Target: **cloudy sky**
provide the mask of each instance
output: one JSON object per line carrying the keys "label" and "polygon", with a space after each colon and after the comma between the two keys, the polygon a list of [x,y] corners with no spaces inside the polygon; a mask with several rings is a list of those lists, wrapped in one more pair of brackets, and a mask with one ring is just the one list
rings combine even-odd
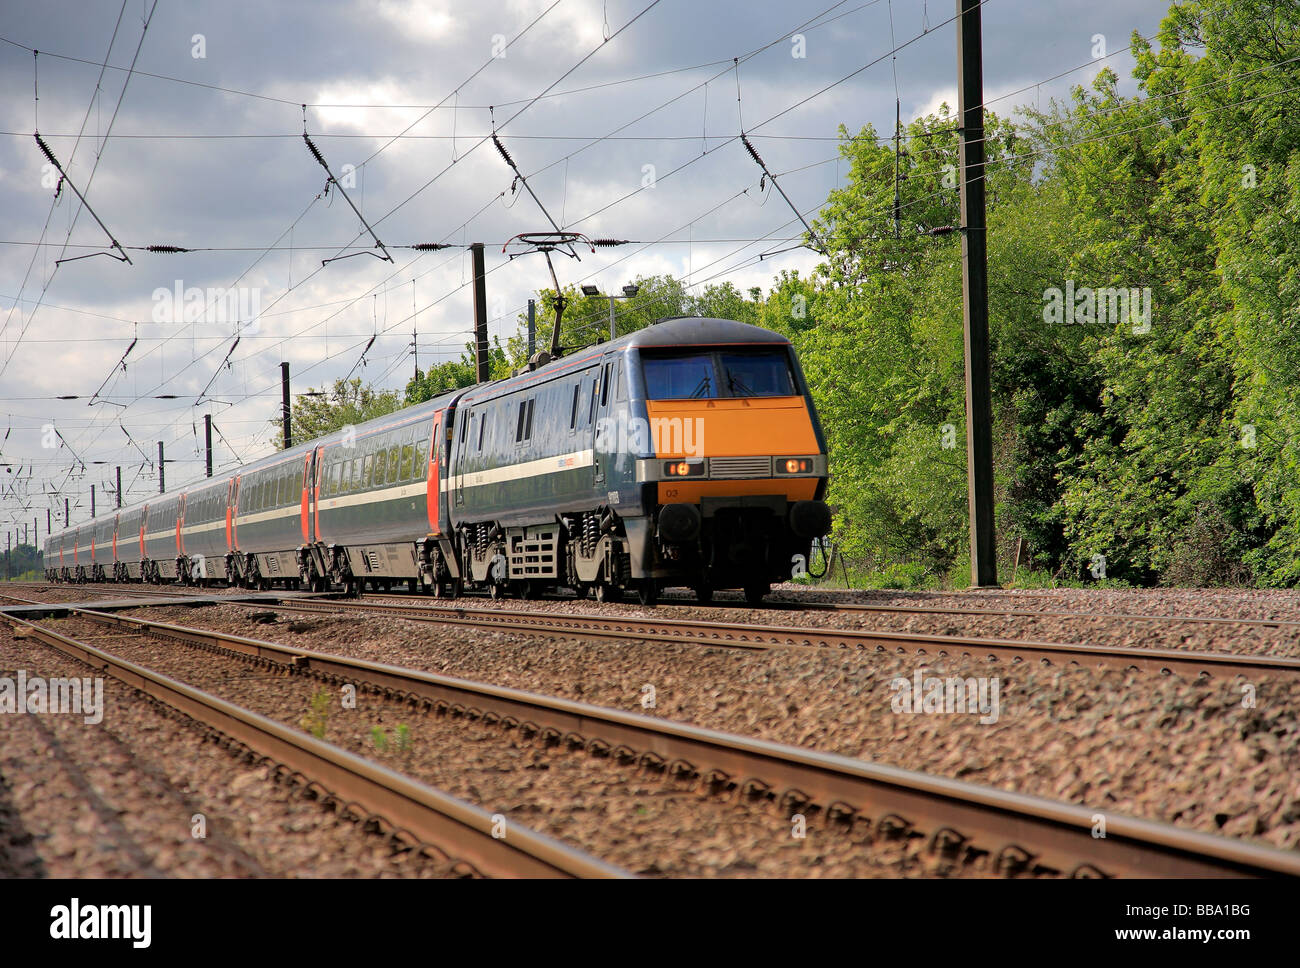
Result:
{"label": "cloudy sky", "polygon": [[[540,255],[507,261],[501,245],[517,233],[551,227],[487,138],[493,127],[549,213],[564,229],[639,243],[556,261],[561,280],[616,291],[637,276],[670,273],[698,286],[727,281],[766,289],[781,268],[811,269],[816,258],[802,249],[757,259],[796,241],[798,223],[735,138],[742,125],[801,212],[814,212],[842,174],[834,142],[838,125],[892,130],[896,90],[905,120],[955,102],[953,0],[812,0],[481,0],[318,0],[291,2],[136,0],[0,0],[0,389],[3,528],[31,520],[70,497],[74,523],[88,519],[90,484],[108,507],[114,466],[121,464],[128,502],[157,491],[156,471],[141,458],[166,442],[168,490],[203,473],[203,414],[216,422],[218,468],[270,453],[279,406],[279,363],[288,360],[299,392],[353,372],[381,388],[400,388],[411,375],[413,328],[422,366],[459,355],[473,322],[467,242],[486,243],[491,334],[509,336],[530,294],[550,282]],[[999,113],[1061,95],[1111,65],[1132,93],[1129,35],[1154,33],[1168,4],[1148,0],[988,0],[984,12],[986,98]],[[305,129],[391,255],[392,263],[362,253],[321,266],[326,257],[379,251],[360,222],[301,140]],[[188,318],[157,292],[235,288],[244,302],[209,303],[205,318]],[[94,214],[57,180],[32,135],[37,128]],[[202,251],[165,255],[132,248],[161,244]],[[235,332],[250,309],[261,314],[233,348]],[[98,253],[113,250],[98,215],[131,264]],[[417,243],[453,243],[453,249],[420,252]]]}

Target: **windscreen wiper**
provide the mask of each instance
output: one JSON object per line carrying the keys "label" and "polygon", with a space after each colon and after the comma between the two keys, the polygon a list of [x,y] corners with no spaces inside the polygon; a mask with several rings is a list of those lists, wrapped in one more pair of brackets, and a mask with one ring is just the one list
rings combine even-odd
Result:
{"label": "windscreen wiper", "polygon": [[728,372],[728,385],[729,389],[733,394],[741,396],[757,396],[756,392],[744,382]]}

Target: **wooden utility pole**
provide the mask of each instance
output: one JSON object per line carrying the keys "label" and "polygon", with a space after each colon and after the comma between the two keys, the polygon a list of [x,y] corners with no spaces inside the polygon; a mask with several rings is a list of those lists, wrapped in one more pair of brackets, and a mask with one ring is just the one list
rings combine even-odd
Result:
{"label": "wooden utility pole", "polygon": [[988,313],[985,201],[985,165],[982,76],[981,0],[957,0],[958,112],[960,122],[961,210],[968,473],[972,582],[975,587],[997,587],[997,571],[993,490],[992,429]]}

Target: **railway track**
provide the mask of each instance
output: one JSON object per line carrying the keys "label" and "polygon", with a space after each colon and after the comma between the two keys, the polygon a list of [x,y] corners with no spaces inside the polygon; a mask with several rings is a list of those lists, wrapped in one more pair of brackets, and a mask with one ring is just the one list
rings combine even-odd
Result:
{"label": "railway track", "polygon": [[[764,798],[790,811],[822,814],[827,822],[868,829],[878,837],[924,837],[931,848],[964,863],[982,861],[1003,875],[1213,877],[1236,876],[1300,876],[1300,854],[1130,817],[1106,815],[1106,836],[1095,838],[1096,811],[1085,807],[996,789],[573,701],[206,630],[80,609],[74,613],[114,630],[152,636],[334,682],[354,683],[427,712],[495,725],[546,742],[642,765],[696,780],[710,793]],[[91,651],[92,665],[103,655],[82,643],[71,647]],[[50,630],[43,634],[70,642]]]}
{"label": "railway track", "polygon": [[[16,636],[34,639],[115,678],[160,703],[182,713],[230,743],[277,765],[283,774],[341,805],[342,809],[420,847],[431,846],[444,855],[469,865],[474,872],[491,876],[563,877],[627,877],[628,873],[544,835],[526,829],[514,828],[507,837],[494,837],[492,816],[482,809],[266,717],[42,625],[8,615],[7,620]],[[113,615],[79,610],[75,614],[118,623]],[[153,632],[124,622],[119,625],[142,635]]]}
{"label": "railway track", "polygon": [[269,605],[271,609],[304,612],[380,614],[420,621],[513,631],[550,636],[562,635],[656,642],[668,641],[749,650],[829,647],[915,655],[918,659],[963,658],[988,661],[1033,662],[1048,665],[1127,669],[1164,674],[1220,676],[1271,674],[1300,675],[1300,658],[1174,649],[1141,648],[850,629],[741,624],[685,619],[643,619],[599,613],[550,612],[344,600],[313,600]]}
{"label": "railway track", "polygon": [[[1267,674],[1300,675],[1300,658],[1215,651],[1122,646],[855,629],[822,628],[668,618],[648,620],[607,613],[565,613],[431,604],[429,599],[400,596],[369,597],[364,600],[268,600],[268,608],[304,612],[356,612],[552,636],[562,634],[641,641],[676,641],[748,650],[831,647],[915,655],[920,659],[956,657],[989,661],[1036,662],[1045,665],[1130,669],[1149,673],[1223,676]],[[888,606],[775,603],[805,612],[814,606],[841,611],[892,611],[926,613],[927,609],[910,606]],[[1103,613],[1050,613],[1025,610],[934,609],[939,614],[1103,616]],[[1236,622],[1283,628],[1300,625],[1282,620],[1266,620],[1189,617],[1192,622]],[[185,599],[195,593],[149,588],[144,597]],[[46,604],[1,593],[0,597],[26,604]],[[1136,616],[1152,620],[1183,621],[1176,616]]]}

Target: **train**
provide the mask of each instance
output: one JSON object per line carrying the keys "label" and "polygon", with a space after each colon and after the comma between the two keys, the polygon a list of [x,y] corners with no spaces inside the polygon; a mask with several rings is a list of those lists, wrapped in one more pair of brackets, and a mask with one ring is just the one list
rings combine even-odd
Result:
{"label": "train", "polygon": [[412,591],[453,598],[467,591],[530,598],[564,589],[609,602],[634,594],[642,605],[654,605],[662,588],[687,587],[704,603],[719,589],[740,589],[752,605],[804,567],[814,541],[831,532],[832,514],[825,500],[829,476],[826,441],[797,354],[787,338],[771,330],[731,320],[680,316],[664,318],[636,332],[550,360],[542,353],[508,378],[445,392],[423,403],[298,444],[256,461],[50,535],[44,546],[47,580],[72,582],[113,581],[341,591],[354,595],[404,584]]}

